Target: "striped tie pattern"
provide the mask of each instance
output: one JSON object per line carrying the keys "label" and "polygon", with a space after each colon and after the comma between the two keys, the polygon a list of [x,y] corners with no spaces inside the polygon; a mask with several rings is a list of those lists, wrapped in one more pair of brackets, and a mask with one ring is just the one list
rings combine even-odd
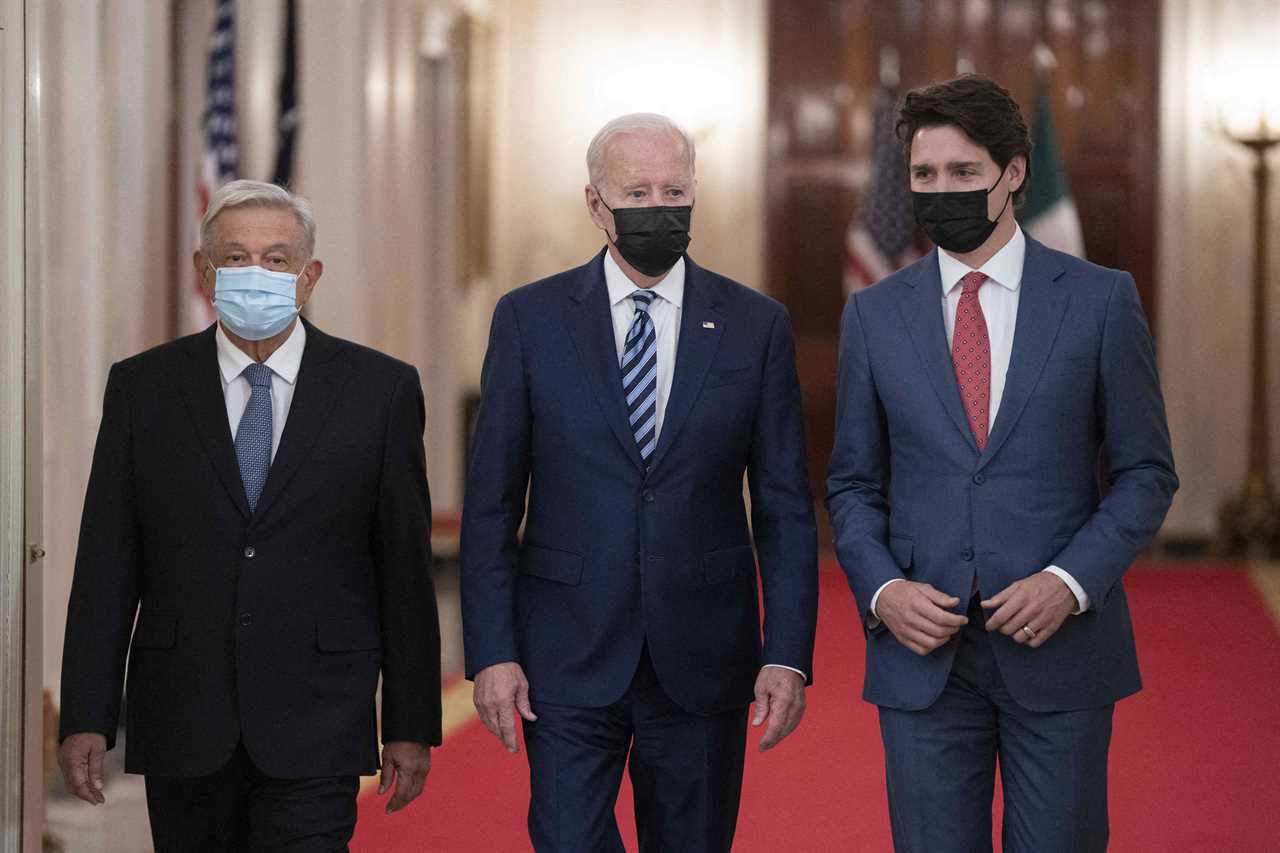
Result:
{"label": "striped tie pattern", "polygon": [[273,426],[271,384],[272,370],[265,365],[255,363],[246,367],[242,374],[251,385],[251,395],[237,428],[234,443],[247,499],[251,512],[255,510],[269,472],[273,439]]}
{"label": "striped tie pattern", "polygon": [[647,463],[657,444],[657,350],[656,331],[649,311],[655,295],[644,291],[637,291],[630,296],[635,306],[635,313],[627,334],[622,357],[621,369],[629,419],[642,459]]}

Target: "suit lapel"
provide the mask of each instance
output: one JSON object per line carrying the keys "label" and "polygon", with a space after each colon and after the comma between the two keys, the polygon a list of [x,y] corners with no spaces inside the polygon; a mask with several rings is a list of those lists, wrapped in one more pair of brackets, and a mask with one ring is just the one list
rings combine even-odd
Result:
{"label": "suit lapel", "polygon": [[220,380],[215,337],[216,323],[204,332],[188,338],[185,349],[190,361],[180,372],[178,383],[201,442],[230,498],[242,514],[248,519],[250,513],[231,436],[225,398]]}
{"label": "suit lapel", "polygon": [[1055,283],[1064,270],[1039,243],[1028,237],[1014,337],[1004,391],[988,443],[979,463],[980,468],[995,455],[1011,433],[1027,403],[1051,351],[1062,323],[1069,298],[1067,290]]}
{"label": "suit lapel", "polygon": [[672,385],[657,446],[650,460],[651,468],[656,469],[671,447],[696,402],[720,342],[725,324],[724,315],[716,309],[714,282],[686,255],[686,272],[684,298]]}
{"label": "suit lapel", "polygon": [[906,281],[907,289],[906,298],[898,304],[909,334],[930,382],[944,409],[975,453],[977,446],[963,409],[954,371],[954,366],[946,338],[946,330],[942,313],[942,293],[936,249],[919,263],[913,277]]}
{"label": "suit lapel", "polygon": [[570,335],[578,352],[590,385],[603,413],[624,451],[637,467],[642,468],[643,463],[627,418],[627,414],[607,287],[604,281],[603,250],[593,261],[584,267],[577,287],[572,294],[566,318]]}
{"label": "suit lapel", "polygon": [[345,361],[333,359],[340,349],[335,339],[303,320],[306,325],[307,338],[290,408],[280,443],[256,508],[255,518],[262,518],[289,482],[306,457],[332,411],[349,370]]}

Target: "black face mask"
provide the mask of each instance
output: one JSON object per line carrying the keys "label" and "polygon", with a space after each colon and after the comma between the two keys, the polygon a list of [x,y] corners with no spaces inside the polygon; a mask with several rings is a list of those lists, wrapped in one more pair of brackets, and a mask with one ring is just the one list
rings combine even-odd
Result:
{"label": "black face mask", "polygon": [[610,209],[597,189],[601,202],[613,216],[617,236],[614,243],[625,260],[640,273],[650,277],[661,276],[671,269],[684,253],[690,241],[691,206],[658,206]]}
{"label": "black face mask", "polygon": [[1006,199],[1005,205],[994,221],[988,219],[987,198],[999,185],[1000,179],[988,190],[945,192],[912,192],[913,209],[916,221],[928,237],[940,248],[960,254],[972,252],[981,246],[993,233],[1012,193]]}

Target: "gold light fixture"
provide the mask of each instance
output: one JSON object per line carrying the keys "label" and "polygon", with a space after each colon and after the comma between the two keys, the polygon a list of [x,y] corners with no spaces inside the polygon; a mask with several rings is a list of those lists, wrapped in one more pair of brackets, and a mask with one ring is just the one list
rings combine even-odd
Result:
{"label": "gold light fixture", "polygon": [[[1265,558],[1280,555],[1280,505],[1270,475],[1270,442],[1268,392],[1267,326],[1268,322],[1269,197],[1270,177],[1268,155],[1280,141],[1280,114],[1268,94],[1264,97],[1245,98],[1224,106],[1218,123],[1226,136],[1253,152],[1255,159],[1254,273],[1252,287],[1251,372],[1249,434],[1245,483],[1240,492],[1223,503],[1219,511],[1219,551],[1227,555]],[[1263,83],[1256,79],[1253,83],[1255,94]]]}

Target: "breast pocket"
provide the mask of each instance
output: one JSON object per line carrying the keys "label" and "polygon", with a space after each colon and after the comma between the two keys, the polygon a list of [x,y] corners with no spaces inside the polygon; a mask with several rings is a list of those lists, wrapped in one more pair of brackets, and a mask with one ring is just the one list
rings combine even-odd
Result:
{"label": "breast pocket", "polygon": [[750,367],[742,367],[712,370],[708,372],[704,385],[704,389],[710,389],[722,387],[748,381],[752,379],[754,375]]}
{"label": "breast pocket", "polygon": [[1069,378],[1087,376],[1095,372],[1096,366],[1094,359],[1089,356],[1069,356],[1071,357],[1052,358],[1046,363],[1041,375],[1046,378],[1059,377],[1065,377]]}

